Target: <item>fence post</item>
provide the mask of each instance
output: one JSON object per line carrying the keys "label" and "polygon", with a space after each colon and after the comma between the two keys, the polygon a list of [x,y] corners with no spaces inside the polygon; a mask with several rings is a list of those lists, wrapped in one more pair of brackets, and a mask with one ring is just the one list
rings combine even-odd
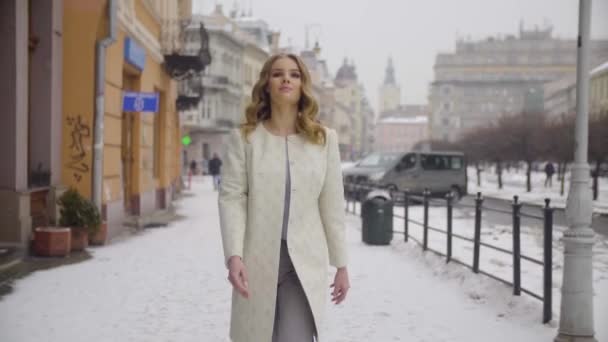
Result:
{"label": "fence post", "polygon": [[520,215],[521,205],[518,201],[518,196],[514,196],[512,206],[513,218],[512,216],[513,226],[513,230],[512,234],[513,242],[513,294],[517,296],[521,295],[521,263],[520,234],[521,219]]}
{"label": "fence post", "polygon": [[349,213],[350,198],[349,197],[348,183],[344,183],[344,188],[346,207],[346,212]]}
{"label": "fence post", "polygon": [[428,219],[429,199],[430,191],[426,188],[423,193],[424,213],[423,237],[423,250],[426,251],[428,247]]}
{"label": "fence post", "polygon": [[354,215],[355,207],[355,195],[354,184],[351,183],[350,186],[350,193],[351,199],[350,197],[351,207],[351,211]]}
{"label": "fence post", "polygon": [[352,195],[351,187],[350,183],[345,183],[346,200],[347,212],[350,213],[350,203],[352,199],[351,197]]}
{"label": "fence post", "polygon": [[450,263],[452,256],[452,224],[453,212],[452,214],[453,206],[453,195],[451,192],[446,195],[447,207],[447,258],[446,263]]}
{"label": "fence post", "polygon": [[362,211],[363,205],[364,195],[367,189],[367,186],[365,185],[361,185],[360,191],[359,194],[359,206],[360,212],[359,212],[361,219],[363,216],[363,209]]}
{"label": "fence post", "polygon": [[482,209],[483,199],[479,191],[475,200],[475,222],[474,245],[474,249],[473,272],[478,274],[479,270],[480,251],[481,229],[481,223]]}
{"label": "fence post", "polygon": [[[355,186],[355,205],[353,211],[353,212],[356,216],[357,212],[357,204],[360,200],[360,186],[361,185],[357,184]],[[360,206],[359,208],[361,209]]]}
{"label": "fence post", "polygon": [[550,207],[550,198],[545,198],[544,219],[544,272],[543,315],[543,323],[546,323],[550,321],[552,317],[552,242],[553,220],[553,208]]}
{"label": "fence post", "polygon": [[404,201],[404,241],[408,243],[409,237],[409,197],[408,190],[403,191]]}

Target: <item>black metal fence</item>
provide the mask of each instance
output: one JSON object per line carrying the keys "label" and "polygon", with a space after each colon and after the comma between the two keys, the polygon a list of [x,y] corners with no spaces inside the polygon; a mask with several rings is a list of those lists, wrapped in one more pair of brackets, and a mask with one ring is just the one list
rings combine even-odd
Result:
{"label": "black metal fence", "polygon": [[[424,251],[429,251],[446,258],[447,263],[454,262],[470,269],[475,273],[482,274],[512,287],[514,295],[520,296],[522,292],[543,302],[543,310],[542,323],[550,322],[552,315],[552,252],[553,210],[550,206],[550,199],[545,199],[545,207],[541,209],[542,215],[533,215],[522,212],[522,203],[518,201],[518,196],[514,196],[510,211],[487,207],[483,205],[484,200],[481,193],[477,193],[473,205],[456,202],[453,194],[448,194],[442,199],[431,198],[431,193],[426,189],[421,196],[413,195],[406,191],[400,192],[391,192],[392,198],[396,198],[395,202],[404,206],[404,216],[393,214],[394,218],[403,219],[403,230],[393,230],[393,233],[403,234],[405,243],[412,240],[421,246]],[[492,212],[512,216],[512,251],[481,241],[482,219],[484,212]],[[521,218],[533,219],[542,222],[544,230],[543,243],[544,254],[543,261],[521,254]],[[513,276],[511,280],[505,279],[480,269],[481,246],[490,249],[512,256],[513,266]],[[542,267],[543,271],[543,293],[539,294],[522,286],[521,275],[521,259]],[[474,235],[472,239],[453,232],[453,207],[473,209],[475,213]],[[361,203],[368,192],[377,188],[364,185],[345,183],[346,211],[357,214],[357,202]],[[430,203],[446,207],[447,227],[441,229],[429,225],[429,207]],[[470,264],[453,256],[453,239],[459,239],[473,244],[473,257]],[[446,246],[445,253],[429,247],[428,241],[429,231],[435,232],[446,236]],[[409,209],[414,201],[423,204],[423,222],[410,218]],[[410,223],[422,227],[423,231],[423,237],[421,242],[409,233]]]}

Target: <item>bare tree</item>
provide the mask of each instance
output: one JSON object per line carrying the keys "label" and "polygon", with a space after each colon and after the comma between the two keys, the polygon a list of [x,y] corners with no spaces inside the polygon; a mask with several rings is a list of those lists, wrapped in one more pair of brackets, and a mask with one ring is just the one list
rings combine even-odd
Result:
{"label": "bare tree", "polygon": [[481,166],[483,162],[488,160],[489,155],[488,146],[492,144],[492,136],[494,128],[490,126],[475,129],[468,132],[461,139],[459,144],[460,146],[467,156],[468,163],[475,165],[478,186],[481,186],[481,176],[482,168]]}
{"label": "bare tree", "polygon": [[532,166],[544,149],[542,135],[544,128],[545,119],[543,113],[523,112],[520,114],[509,117],[503,117],[499,122],[498,128],[503,136],[507,145],[506,153],[512,161],[517,161],[522,160],[527,164],[526,177],[526,188],[528,193],[532,191],[531,178]]}
{"label": "bare tree", "polygon": [[595,165],[592,172],[593,182],[593,199],[597,201],[599,193],[599,183],[598,179],[601,171],[601,164],[608,159],[608,111],[604,111],[599,114],[593,115],[589,123],[589,158]]}
{"label": "bare tree", "polygon": [[571,162],[574,155],[574,132],[575,114],[565,114],[557,120],[546,123],[546,128],[543,132],[543,139],[545,142],[545,150],[542,155],[548,159],[556,159],[558,166],[558,177],[560,181],[560,192],[562,196],[565,194],[565,176],[567,165]]}
{"label": "bare tree", "polygon": [[494,162],[496,166],[496,171],[498,182],[498,188],[503,189],[503,178],[502,180],[504,162],[508,161],[509,151],[508,137],[506,135],[501,126],[502,121],[509,120],[509,116],[503,115],[497,125],[488,127],[487,126],[485,134],[486,138],[485,145],[485,155],[488,160]]}

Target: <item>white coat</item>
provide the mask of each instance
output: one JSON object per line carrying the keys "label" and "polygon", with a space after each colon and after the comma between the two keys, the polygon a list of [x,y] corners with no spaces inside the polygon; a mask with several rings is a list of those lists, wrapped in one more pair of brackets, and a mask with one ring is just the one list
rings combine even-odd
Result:
{"label": "white coat", "polygon": [[329,266],[342,267],[347,265],[347,255],[345,246],[344,195],[337,133],[325,127],[327,139],[324,145],[311,144],[302,135],[291,135],[286,138],[271,134],[260,122],[246,140],[238,129],[233,130],[226,141],[219,197],[220,220],[225,260],[234,255],[241,256],[248,272],[249,299],[245,299],[233,290],[230,335],[233,342],[271,342],[274,320],[285,193],[286,161],[285,145],[287,140],[290,161],[291,193],[287,242],[289,253],[311,308],[317,329],[323,319],[327,298],[330,292],[328,273]]}

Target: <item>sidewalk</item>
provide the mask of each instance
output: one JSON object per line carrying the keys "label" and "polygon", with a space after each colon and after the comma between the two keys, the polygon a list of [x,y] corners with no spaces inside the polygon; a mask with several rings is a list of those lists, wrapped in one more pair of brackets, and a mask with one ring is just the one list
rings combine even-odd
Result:
{"label": "sidewalk", "polygon": [[[216,192],[211,191],[211,180],[198,177],[193,181],[192,196],[186,196],[176,204],[177,213],[186,217],[163,228],[147,229],[136,235],[92,251],[92,259],[47,271],[38,271],[14,283],[14,291],[0,300],[0,341],[135,341],[218,342],[227,341],[231,291],[227,282],[221,247]],[[352,288],[346,303],[336,307],[328,302],[328,320],[322,328],[328,342],[371,341],[375,342],[406,341],[413,342],[470,341],[549,341],[557,334],[554,324],[547,326],[540,324],[541,303],[528,297],[513,297],[510,289],[490,279],[472,275],[469,270],[450,264],[430,253],[423,254],[418,246],[401,242],[397,234],[391,246],[370,247],[360,242],[360,218],[348,215],[349,270]],[[600,340],[608,339],[607,331],[595,336]],[[333,273],[328,272],[328,293]]]}

